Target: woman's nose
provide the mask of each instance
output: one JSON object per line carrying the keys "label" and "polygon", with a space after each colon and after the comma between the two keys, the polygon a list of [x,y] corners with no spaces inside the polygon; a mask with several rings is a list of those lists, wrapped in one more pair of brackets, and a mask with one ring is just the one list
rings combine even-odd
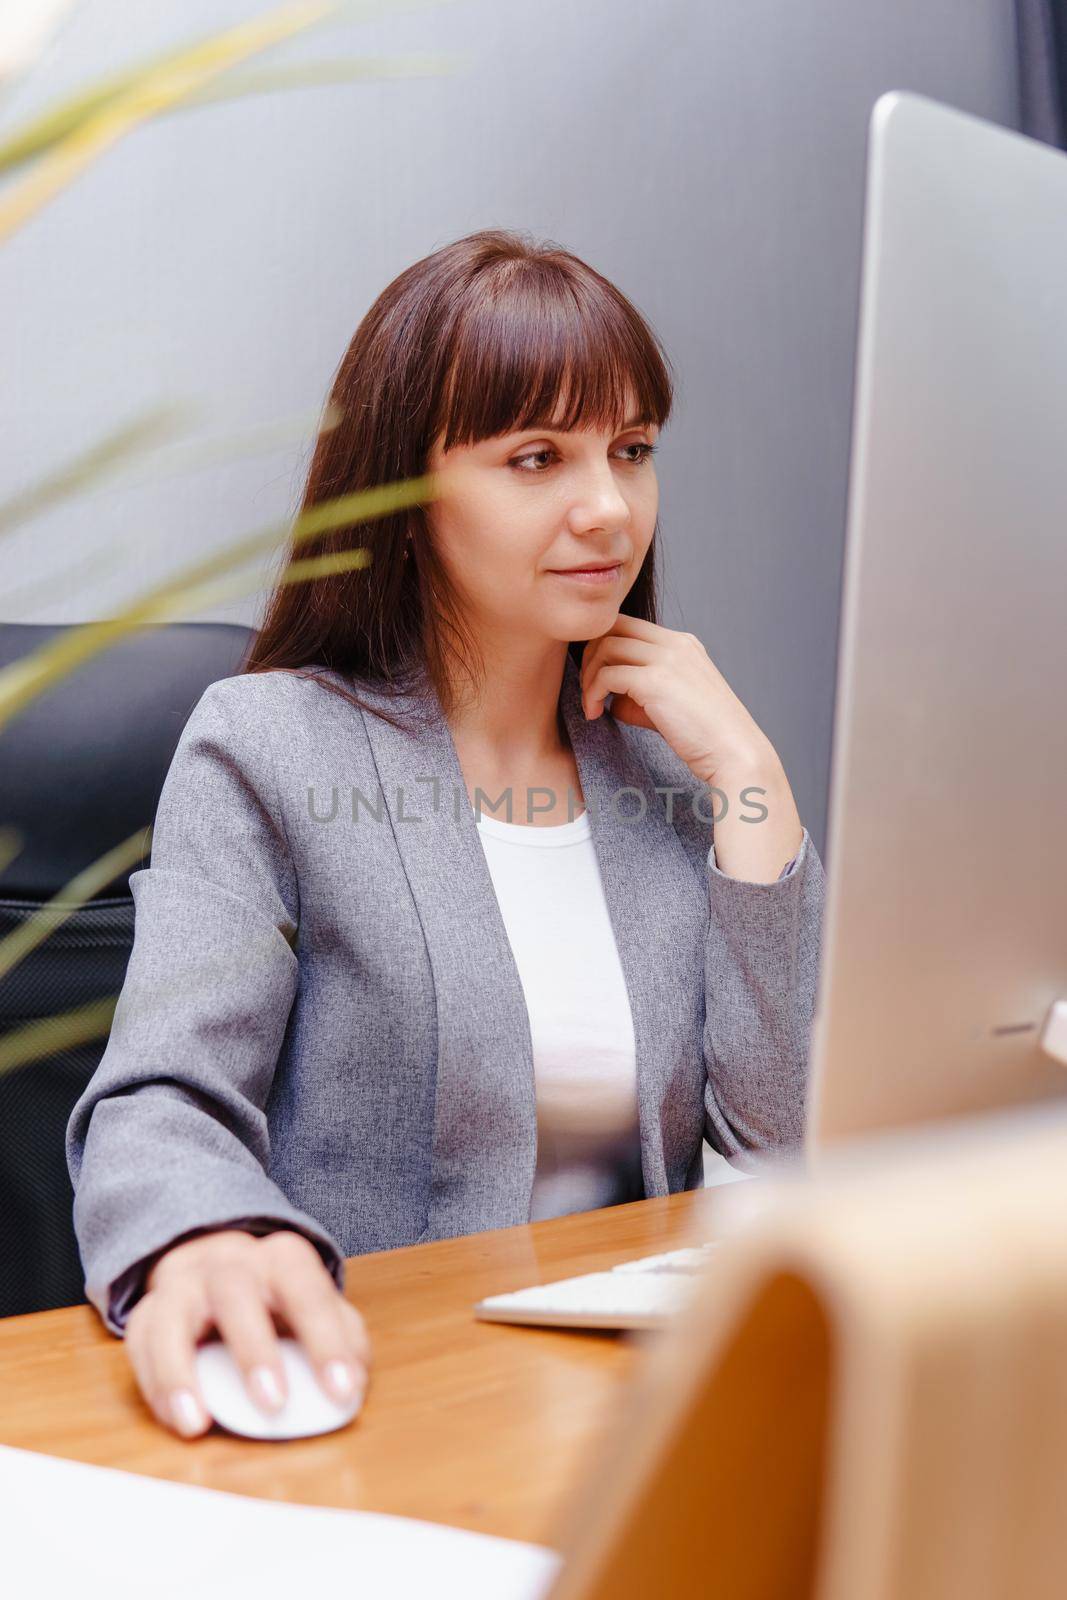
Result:
{"label": "woman's nose", "polygon": [[614,527],[630,521],[630,507],[609,467],[605,465],[604,469],[587,473],[575,485],[568,517],[572,530],[581,531],[595,527]]}

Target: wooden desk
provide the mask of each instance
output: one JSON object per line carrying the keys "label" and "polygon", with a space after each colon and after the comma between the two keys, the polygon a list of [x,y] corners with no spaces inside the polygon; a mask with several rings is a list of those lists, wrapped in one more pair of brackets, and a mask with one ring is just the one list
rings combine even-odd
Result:
{"label": "wooden desk", "polygon": [[245,1495],[411,1516],[552,1546],[568,1500],[581,1485],[587,1459],[649,1334],[553,1330],[484,1323],[473,1318],[472,1305],[483,1296],[598,1268],[688,1242],[702,1190],[352,1259],[348,1262],[346,1292],[366,1319],[373,1346],[373,1369],[361,1417],[347,1429],[320,1438],[278,1442],[248,1441],[214,1431],[188,1442],[160,1427],[141,1400],[121,1341],[104,1329],[94,1309],[86,1305],[0,1320],[0,1443]]}

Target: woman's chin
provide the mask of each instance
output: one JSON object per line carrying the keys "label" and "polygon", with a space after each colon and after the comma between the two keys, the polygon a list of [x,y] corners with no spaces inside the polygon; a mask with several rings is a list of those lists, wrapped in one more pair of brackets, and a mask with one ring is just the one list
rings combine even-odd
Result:
{"label": "woman's chin", "polygon": [[579,640],[587,641],[605,635],[613,626],[619,613],[618,603],[608,604],[602,603],[596,606],[585,605],[569,608],[568,612],[561,614],[557,611],[543,623],[544,632],[563,643]]}

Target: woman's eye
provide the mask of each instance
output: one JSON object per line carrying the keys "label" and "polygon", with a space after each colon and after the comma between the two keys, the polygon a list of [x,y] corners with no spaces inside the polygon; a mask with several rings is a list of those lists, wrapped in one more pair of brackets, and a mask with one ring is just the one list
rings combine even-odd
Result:
{"label": "woman's eye", "polygon": [[550,464],[548,459],[544,459],[543,465],[531,466],[525,464],[531,462],[539,462],[544,458],[550,458],[554,453],[548,449],[543,449],[512,458],[510,464],[520,470],[534,473],[542,471]]}
{"label": "woman's eye", "polygon": [[627,456],[626,459],[632,464],[638,465],[648,460],[655,452],[657,446],[644,442],[635,442],[622,448],[623,452],[636,451],[640,454]]}
{"label": "woman's eye", "polygon": [[[548,448],[533,452],[529,452],[511,459],[509,464],[518,470],[534,474],[544,472],[551,464],[555,452]],[[651,458],[657,447],[647,442],[635,442],[621,448],[624,460],[629,464],[639,465]]]}

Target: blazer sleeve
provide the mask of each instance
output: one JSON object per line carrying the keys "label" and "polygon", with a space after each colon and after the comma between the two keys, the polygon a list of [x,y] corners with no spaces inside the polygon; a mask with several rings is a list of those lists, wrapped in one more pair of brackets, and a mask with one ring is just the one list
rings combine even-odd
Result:
{"label": "blazer sleeve", "polygon": [[709,793],[657,732],[630,726],[625,734],[638,748],[655,785],[680,797],[667,813],[706,891],[709,915],[704,950],[704,1136],[711,1146],[741,1168],[755,1169],[762,1153],[798,1144],[803,1139],[811,1030],[814,1018],[826,884],[823,864],[806,828],[798,852],[774,882],[761,883],[735,878],[719,869],[715,857],[713,812]]}
{"label": "blazer sleeve", "polygon": [[68,1120],[65,1149],[74,1192],[74,1224],[84,1268],[86,1294],[112,1332],[121,1335],[151,1262],[182,1236],[223,1226],[296,1229],[315,1243],[339,1287],[343,1285],[343,1251],[316,1219],[292,1205],[268,1174],[270,1152],[266,1107],[297,986],[298,886],[275,790],[270,729],[261,698],[243,677],[209,684],[186,723],[162,789],[153,831],[151,866],[130,875],[135,910],[133,947],[104,1055]]}
{"label": "blazer sleeve", "polygon": [[777,880],[763,884],[730,877],[717,866],[713,841],[706,862],[710,914],[705,954],[705,1136],[712,1147],[742,1166],[755,1167],[757,1152],[799,1144],[803,1138],[811,1031],[814,1018],[825,893],[825,871],[806,827],[799,852]]}

